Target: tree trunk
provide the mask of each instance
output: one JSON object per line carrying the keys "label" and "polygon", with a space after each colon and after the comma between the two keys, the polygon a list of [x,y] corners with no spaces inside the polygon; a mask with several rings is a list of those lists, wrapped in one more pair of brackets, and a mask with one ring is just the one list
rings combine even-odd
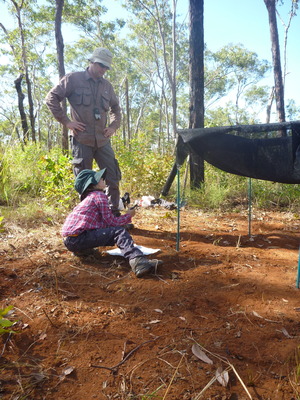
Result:
{"label": "tree trunk", "polygon": [[24,74],[20,74],[20,75],[14,82],[18,97],[18,105],[21,121],[22,128],[23,132],[23,142],[27,144],[28,138],[29,128],[28,126],[27,119],[24,107],[24,101],[25,95],[23,94],[21,85]]}
{"label": "tree trunk", "polygon": [[177,53],[176,50],[176,12],[177,0],[173,0],[173,19],[172,34],[173,50],[173,54],[172,58],[173,64],[172,85],[171,84],[172,96],[172,108],[173,114],[172,118],[173,132],[174,141],[176,141],[177,137],[177,90],[176,85],[177,87],[176,74]]}
{"label": "tree trunk", "polygon": [[[59,74],[59,78],[61,78],[65,75],[64,56],[64,43],[61,29],[62,17],[62,13],[64,5],[64,0],[56,0],[55,28],[56,48],[57,52],[58,70]],[[68,151],[68,130],[63,124],[62,129],[62,148],[64,151]],[[62,107],[65,113],[67,112],[67,104],[65,98],[62,102]]]}
{"label": "tree trunk", "polygon": [[[204,39],[203,16],[204,5],[202,0],[190,0],[190,87],[190,119],[189,126],[191,129],[204,127]],[[167,195],[176,175],[177,167],[183,164],[189,152],[180,135],[177,140],[176,151],[176,160],[169,175],[162,191],[162,195]],[[204,181],[204,160],[195,153],[191,151],[189,160],[190,166],[190,179],[192,188],[199,188]]]}
{"label": "tree trunk", "polygon": [[[204,0],[190,0],[189,14],[190,14],[190,78],[190,110],[189,129],[204,128],[204,24],[203,22]],[[190,153],[190,170],[191,188],[199,188],[204,181],[204,160],[193,152]]]}
{"label": "tree trunk", "polygon": [[32,92],[31,83],[29,75],[28,63],[26,50],[24,33],[21,15],[21,11],[23,4],[23,2],[20,7],[14,0],[11,0],[16,10],[19,29],[21,41],[22,56],[22,60],[25,77],[27,88],[27,93],[29,109],[29,113],[31,129],[32,139],[34,142],[36,141],[35,124],[34,108]]}
{"label": "tree trunk", "polygon": [[178,136],[178,138],[176,146],[176,161],[173,165],[172,169],[162,190],[162,192],[161,192],[163,196],[167,196],[169,192],[171,186],[176,176],[178,167],[182,165],[187,157],[188,153],[187,146],[185,145],[181,136]]}
{"label": "tree trunk", "polygon": [[267,106],[266,115],[266,123],[269,123],[270,122],[271,110],[274,98],[274,87],[272,87],[268,102]]}
{"label": "tree trunk", "polygon": [[126,107],[126,120],[127,132],[127,136],[129,145],[130,147],[131,136],[130,119],[130,114],[129,97],[129,92],[128,79],[126,76],[125,83],[125,89]]}
{"label": "tree trunk", "polygon": [[[274,75],[275,91],[275,96],[277,113],[279,122],[285,122],[284,96],[284,92],[282,72],[281,66],[279,41],[276,14],[276,0],[264,0],[268,12],[269,20],[270,34],[271,38],[272,50],[272,59]],[[283,131],[282,134],[284,136],[287,134]]]}

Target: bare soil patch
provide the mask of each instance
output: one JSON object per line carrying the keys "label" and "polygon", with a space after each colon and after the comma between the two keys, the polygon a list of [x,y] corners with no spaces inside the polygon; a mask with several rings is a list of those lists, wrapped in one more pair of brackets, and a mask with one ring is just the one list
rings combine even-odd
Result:
{"label": "bare soil patch", "polygon": [[[155,274],[138,280],[121,257],[112,257],[103,251],[98,259],[78,259],[65,249],[60,237],[60,226],[45,225],[26,230],[11,226],[9,234],[2,235],[0,249],[0,309],[13,304],[20,334],[0,336],[0,399],[62,400],[123,399],[192,399],[243,400],[251,398],[261,400],[297,400],[300,395],[299,377],[300,299],[296,283],[299,249],[299,218],[291,213],[257,212],[253,217],[251,229],[252,237],[248,235],[248,213],[210,214],[188,209],[181,212],[180,249],[176,252],[176,237],[177,221],[176,213],[160,208],[140,210],[135,219],[135,229],[131,232],[137,244],[162,250],[157,256],[165,262]],[[217,369],[229,367],[229,381],[226,387],[217,380],[209,386],[202,397],[197,396],[214,376]],[[213,364],[206,363],[193,354],[192,345],[201,345]]]}

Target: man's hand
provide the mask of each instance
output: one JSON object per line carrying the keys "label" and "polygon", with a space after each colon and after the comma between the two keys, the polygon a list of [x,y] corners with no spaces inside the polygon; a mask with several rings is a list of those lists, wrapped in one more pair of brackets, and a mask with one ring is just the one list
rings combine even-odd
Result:
{"label": "man's hand", "polygon": [[78,134],[78,131],[84,131],[86,125],[84,123],[76,121],[69,121],[66,125],[67,128],[72,131],[75,136]]}
{"label": "man's hand", "polygon": [[109,137],[108,138],[112,136],[115,132],[116,131],[112,128],[109,127],[105,128],[103,133],[105,137]]}

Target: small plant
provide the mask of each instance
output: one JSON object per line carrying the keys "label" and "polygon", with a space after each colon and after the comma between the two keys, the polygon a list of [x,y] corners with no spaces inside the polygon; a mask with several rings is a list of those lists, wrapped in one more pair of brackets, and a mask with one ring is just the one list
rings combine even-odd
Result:
{"label": "small plant", "polygon": [[9,306],[3,309],[0,309],[0,334],[14,333],[18,333],[17,332],[11,329],[11,328],[16,321],[12,321],[6,317],[9,317],[13,312],[13,306]]}
{"label": "small plant", "polygon": [[74,188],[74,176],[69,158],[61,153],[59,149],[54,149],[52,153],[41,157],[39,164],[40,169],[43,177],[43,181],[40,192],[47,204],[55,204],[58,209],[60,205],[64,209],[72,205],[76,196]]}
{"label": "small plant", "polygon": [[0,233],[5,231],[4,223],[3,222],[4,217],[0,215]]}
{"label": "small plant", "polygon": [[162,385],[160,386],[152,392],[144,395],[142,395],[141,400],[159,400],[163,398],[157,394],[158,392],[164,385]]}
{"label": "small plant", "polygon": [[299,384],[300,380],[300,346],[298,345],[294,352],[294,353],[288,360],[288,367],[290,370],[289,374],[289,378],[290,384],[293,389],[293,393],[295,400],[299,400],[300,398]]}

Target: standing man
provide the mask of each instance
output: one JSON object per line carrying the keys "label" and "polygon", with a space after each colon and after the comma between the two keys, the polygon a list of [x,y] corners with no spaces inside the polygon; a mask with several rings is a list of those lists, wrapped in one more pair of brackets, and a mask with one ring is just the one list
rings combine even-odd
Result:
{"label": "standing man", "polygon": [[[111,68],[112,54],[107,48],[96,48],[89,59],[90,64],[85,71],[75,72],[65,75],[56,86],[52,88],[46,97],[46,103],[55,118],[70,130],[70,143],[73,159],[73,171],[75,176],[84,169],[91,169],[94,158],[100,170],[106,168],[106,181],[108,188],[108,195],[113,213],[119,216],[119,203],[120,199],[119,182],[121,178],[121,173],[111,145],[110,138],[120,126],[121,120],[121,114],[118,100],[110,82],[103,77],[106,71]],[[71,119],[64,113],[60,103],[65,98],[69,100]]]}

